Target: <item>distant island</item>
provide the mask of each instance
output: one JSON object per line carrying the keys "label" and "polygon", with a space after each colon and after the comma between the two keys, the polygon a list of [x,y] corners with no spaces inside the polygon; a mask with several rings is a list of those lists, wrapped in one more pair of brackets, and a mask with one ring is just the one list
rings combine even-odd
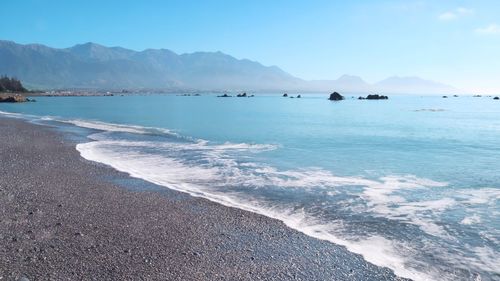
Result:
{"label": "distant island", "polygon": [[74,90],[114,92],[123,90],[137,92],[215,92],[280,92],[285,91],[290,93],[329,92],[333,89],[340,91],[354,93],[368,93],[373,92],[392,93],[439,94],[455,94],[461,92],[451,86],[417,77],[391,77],[375,83],[369,83],[355,75],[343,75],[337,79],[325,80],[307,80],[296,77],[276,66],[266,66],[258,62],[246,59],[239,59],[221,52],[199,52],[179,54],[167,49],[147,49],[140,52],[120,47],[107,47],[91,42],[63,49],[53,48],[39,44],[30,44],[24,45],[9,41],[0,41],[0,73],[20,78],[30,88],[49,90]]}

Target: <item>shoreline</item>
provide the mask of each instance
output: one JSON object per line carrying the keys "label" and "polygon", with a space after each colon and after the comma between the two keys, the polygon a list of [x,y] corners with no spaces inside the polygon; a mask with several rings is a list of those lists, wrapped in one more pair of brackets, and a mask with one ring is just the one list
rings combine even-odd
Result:
{"label": "shoreline", "polygon": [[0,280],[16,280],[24,276],[30,280],[63,279],[132,280],[259,280],[401,280],[391,270],[370,264],[359,255],[347,251],[344,247],[310,237],[286,226],[280,221],[242,210],[218,204],[132,178],[109,167],[83,159],[76,150],[74,142],[48,127],[32,124],[22,120],[0,117],[0,127],[4,133],[0,135],[0,168],[5,171],[0,180]]}

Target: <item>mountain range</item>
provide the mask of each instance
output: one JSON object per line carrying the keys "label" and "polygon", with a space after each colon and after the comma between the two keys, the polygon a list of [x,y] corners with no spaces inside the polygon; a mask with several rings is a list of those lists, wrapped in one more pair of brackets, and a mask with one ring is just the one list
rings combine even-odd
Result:
{"label": "mountain range", "polygon": [[107,47],[93,43],[85,43],[62,49],[48,47],[40,44],[30,44],[24,45],[9,41],[0,40],[0,74],[17,77],[30,88],[45,89],[101,89],[116,90],[120,89],[135,90],[145,89],[171,91],[299,91],[303,92],[324,91],[370,92],[397,93],[432,93],[436,94],[457,92],[458,90],[450,86],[416,77],[391,77],[372,85],[357,76],[344,75],[334,80],[305,80],[294,76],[275,66],[265,66],[257,62],[246,59],[237,59],[221,52],[200,52],[181,54],[165,49],[147,49],[143,51],[136,51],[118,47]]}

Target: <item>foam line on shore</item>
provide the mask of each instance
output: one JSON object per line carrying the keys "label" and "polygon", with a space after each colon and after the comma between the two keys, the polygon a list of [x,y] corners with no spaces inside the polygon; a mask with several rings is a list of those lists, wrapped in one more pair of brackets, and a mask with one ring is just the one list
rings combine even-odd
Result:
{"label": "foam line on shore", "polygon": [[[280,208],[276,206],[265,206],[258,201],[247,198],[242,198],[236,193],[227,192],[223,193],[212,190],[200,184],[188,183],[194,179],[199,183],[217,181],[220,171],[214,167],[188,166],[177,160],[163,157],[147,156],[136,151],[123,155],[123,152],[118,152],[101,143],[95,142],[77,144],[77,149],[85,159],[109,165],[119,171],[128,173],[132,177],[140,178],[158,185],[189,194],[196,197],[200,197],[231,207],[242,209],[267,216],[282,221],[288,226],[315,238],[329,241],[336,244],[344,246],[351,252],[362,255],[367,261],[378,266],[391,268],[399,276],[416,280],[435,280],[432,276],[407,266],[407,257],[399,254],[398,248],[391,240],[378,236],[373,236],[363,240],[351,241],[338,237],[331,231],[338,226],[318,222],[313,218],[302,213]],[[271,183],[283,186],[310,186],[325,185],[325,171],[316,171],[317,174],[297,171],[281,172],[268,168],[259,171],[275,172],[278,176],[267,178]],[[369,180],[354,178],[344,178],[331,176],[326,180],[328,184],[340,187],[346,184],[374,184]],[[295,176],[296,180],[279,178],[284,175]],[[264,179],[258,179],[257,184]],[[252,180],[243,175],[239,174],[247,179]]]}

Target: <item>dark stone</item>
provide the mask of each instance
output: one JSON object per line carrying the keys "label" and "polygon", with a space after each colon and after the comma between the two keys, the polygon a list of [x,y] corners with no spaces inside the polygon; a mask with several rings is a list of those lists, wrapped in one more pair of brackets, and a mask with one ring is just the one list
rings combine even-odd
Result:
{"label": "dark stone", "polygon": [[373,94],[366,96],[367,101],[368,100],[384,100],[388,99],[388,97],[383,95]]}
{"label": "dark stone", "polygon": [[29,101],[24,96],[17,94],[13,94],[15,95],[0,95],[0,102],[11,103],[24,102]]}
{"label": "dark stone", "polygon": [[442,96],[442,98],[449,98],[446,96]]}
{"label": "dark stone", "polygon": [[301,98],[301,97],[300,93],[298,96],[297,94],[297,98]]}
{"label": "dark stone", "polygon": [[284,96],[282,97],[288,97],[288,94],[286,93],[282,95]]}
{"label": "dark stone", "polygon": [[342,100],[345,98],[337,92],[333,92],[335,93],[330,94],[329,100],[333,101],[337,101]]}
{"label": "dark stone", "polygon": [[499,100],[500,99],[497,95],[497,97],[492,98],[495,100]]}
{"label": "dark stone", "polygon": [[453,97],[458,97],[458,95],[453,95]]}
{"label": "dark stone", "polygon": [[358,96],[358,100],[364,100],[365,98],[360,96],[359,98]]}
{"label": "dark stone", "polygon": [[247,97],[247,94],[245,93],[241,94],[238,94],[237,97]]}
{"label": "dark stone", "polygon": [[232,96],[227,94],[223,94],[223,95],[216,96],[219,97],[232,97]]}

